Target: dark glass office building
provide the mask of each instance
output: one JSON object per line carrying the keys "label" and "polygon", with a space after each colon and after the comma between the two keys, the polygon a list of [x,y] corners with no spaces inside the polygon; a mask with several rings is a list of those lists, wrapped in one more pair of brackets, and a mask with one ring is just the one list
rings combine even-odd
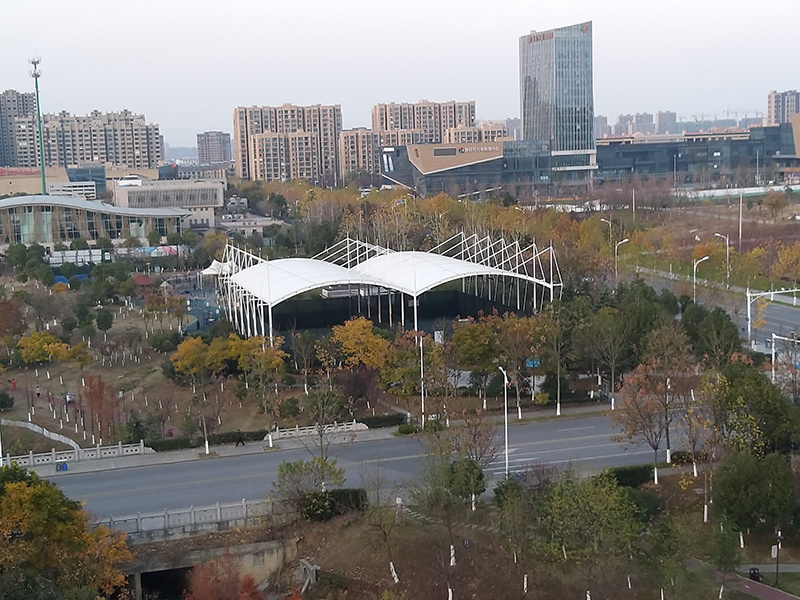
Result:
{"label": "dark glass office building", "polygon": [[588,22],[542,32],[533,32],[520,38],[520,93],[523,140],[545,143],[549,146],[552,159],[553,178],[568,184],[589,183],[596,166],[595,155],[592,50],[592,22]]}

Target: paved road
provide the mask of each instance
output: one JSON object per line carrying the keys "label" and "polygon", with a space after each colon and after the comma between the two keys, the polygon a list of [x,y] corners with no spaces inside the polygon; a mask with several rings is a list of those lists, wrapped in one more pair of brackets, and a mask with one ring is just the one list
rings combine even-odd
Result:
{"label": "paved road", "polygon": [[[287,441],[282,449],[264,452],[261,444],[250,443],[244,450],[227,447],[219,449],[220,457],[200,459],[196,450],[191,453],[192,460],[162,464],[148,464],[99,472],[55,474],[47,477],[60,486],[68,496],[86,503],[87,509],[98,517],[116,516],[212,504],[216,502],[235,502],[245,498],[257,499],[269,495],[280,461],[308,458],[308,452],[295,442],[292,448]],[[509,427],[509,462],[511,472],[523,469],[532,462],[547,462],[563,467],[570,465],[581,471],[595,471],[606,467],[645,463],[653,459],[650,447],[632,446],[627,448],[612,440],[613,431],[606,417],[591,416],[520,424]],[[390,485],[400,485],[413,479],[423,464],[425,449],[420,438],[394,437],[387,433],[375,440],[376,432],[367,432],[372,438],[333,448],[346,472],[348,485],[362,485],[362,473],[379,468]],[[502,452],[487,470],[487,475],[495,480],[503,477],[502,428],[497,429]],[[139,457],[141,461],[152,461],[156,458],[168,459],[164,454]]]}
{"label": "paved road", "polygon": [[[757,343],[756,350],[769,353],[770,349],[766,348],[764,342],[770,340],[773,332],[779,335],[789,337],[792,331],[800,332],[800,294],[797,299],[797,307],[791,306],[795,301],[792,295],[782,295],[776,291],[774,298],[775,302],[768,304],[764,311],[765,325],[757,331],[752,331],[753,340]],[[691,280],[687,281],[683,279],[670,279],[665,273],[657,272],[654,277],[651,269],[640,267],[640,274],[644,281],[658,290],[663,289],[669,289],[679,295],[682,286],[691,285]],[[747,305],[743,289],[741,293],[742,300],[737,312],[733,317],[738,324],[742,338],[747,338]],[[756,319],[756,307],[755,302],[751,308],[753,319]],[[703,283],[698,278],[698,296]]]}

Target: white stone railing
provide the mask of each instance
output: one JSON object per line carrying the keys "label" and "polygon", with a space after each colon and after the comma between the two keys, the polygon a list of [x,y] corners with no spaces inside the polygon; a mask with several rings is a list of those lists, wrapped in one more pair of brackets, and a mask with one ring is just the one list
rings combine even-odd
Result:
{"label": "white stone railing", "polygon": [[[312,435],[318,435],[320,432],[318,426],[311,426],[301,427],[297,426],[293,428],[278,429],[272,434],[275,439],[298,437]],[[370,429],[366,424],[356,422],[354,419],[352,422],[336,423],[325,425],[322,429],[324,434],[362,431]]]}
{"label": "white stone railing", "polygon": [[31,451],[28,455],[14,456],[8,456],[0,458],[0,465],[10,465],[14,463],[28,468],[48,464],[57,464],[57,471],[68,470],[67,463],[108,458],[113,458],[134,455],[141,455],[154,451],[146,447],[141,439],[138,444],[126,444],[119,443],[113,446],[99,446],[62,451],[53,450],[46,453],[35,454]]}

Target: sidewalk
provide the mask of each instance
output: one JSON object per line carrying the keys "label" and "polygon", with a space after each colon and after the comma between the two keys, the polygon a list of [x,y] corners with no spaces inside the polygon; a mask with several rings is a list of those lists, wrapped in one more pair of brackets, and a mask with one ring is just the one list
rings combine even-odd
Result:
{"label": "sidewalk", "polygon": [[[256,454],[286,450],[305,448],[303,440],[295,437],[274,440],[274,448],[270,449],[267,441],[251,441],[240,447],[230,444],[210,447],[210,455],[205,455],[204,447],[158,452],[147,452],[143,455],[135,455],[78,462],[68,462],[68,472],[57,472],[55,463],[34,467],[30,469],[43,477],[56,477],[72,473],[89,473],[115,469],[176,463],[199,460],[211,460],[215,458]],[[562,415],[557,418],[553,407],[532,410],[523,413],[523,420],[519,420],[515,409],[509,408],[509,425],[533,421],[577,418],[600,416],[609,408],[606,403],[594,403],[562,406]],[[397,428],[389,427],[364,431],[340,433],[341,438],[333,443],[351,442],[355,443],[393,438]],[[487,421],[498,424],[503,422],[503,414],[490,416]],[[460,421],[451,421],[451,426],[457,425]]]}

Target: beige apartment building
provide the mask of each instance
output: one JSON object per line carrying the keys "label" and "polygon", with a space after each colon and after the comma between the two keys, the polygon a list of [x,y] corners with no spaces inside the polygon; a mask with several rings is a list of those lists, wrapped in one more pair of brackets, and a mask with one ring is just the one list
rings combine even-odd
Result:
{"label": "beige apartment building", "polygon": [[[102,113],[96,110],[85,116],[75,116],[68,113],[46,114],[42,116],[42,133],[45,167],[78,166],[90,163],[108,163],[115,166],[151,169],[157,167],[162,160],[163,152],[163,142],[157,124],[148,124],[143,115],[124,110],[120,112]],[[17,167],[36,167],[38,163],[38,141],[36,117],[19,117],[14,120]]]}
{"label": "beige apartment building", "polygon": [[778,125],[791,122],[792,115],[800,112],[800,93],[796,90],[791,90],[783,92],[778,92],[773,89],[768,96],[767,125]]}
{"label": "beige apartment building", "polygon": [[[391,103],[374,105],[372,112],[372,131],[381,136],[383,145],[402,145],[440,143],[446,139],[446,130],[475,126],[475,101],[462,102],[454,101],[440,103],[423,100],[416,103]],[[403,132],[397,134],[396,143],[390,136],[394,131]]]}
{"label": "beige apartment building", "polygon": [[303,179],[320,184],[336,185],[340,172],[338,155],[339,135],[342,129],[341,105],[325,105],[299,106],[287,104],[279,107],[237,107],[234,111],[234,140],[236,151],[236,175],[243,179],[283,180],[288,179]]}
{"label": "beige apartment building", "polygon": [[442,143],[451,144],[468,144],[501,141],[510,139],[507,126],[505,121],[480,121],[477,127],[473,126],[461,126],[444,129]]}
{"label": "beige apartment building", "polygon": [[16,155],[15,120],[21,117],[29,117],[36,114],[35,94],[31,93],[19,92],[15,90],[6,90],[0,94],[0,167],[18,166]]}
{"label": "beige apartment building", "polygon": [[340,179],[343,184],[347,182],[348,178],[355,174],[379,174],[380,137],[367,128],[357,128],[343,131],[339,134],[339,143]]}

